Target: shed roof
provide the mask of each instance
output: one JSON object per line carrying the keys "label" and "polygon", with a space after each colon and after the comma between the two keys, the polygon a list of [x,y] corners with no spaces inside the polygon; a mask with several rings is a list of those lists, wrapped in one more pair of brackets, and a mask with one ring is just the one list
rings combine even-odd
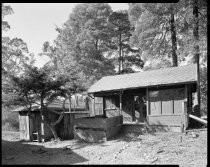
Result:
{"label": "shed roof", "polygon": [[189,64],[191,65],[180,66],[176,67],[164,68],[156,70],[153,70],[135,73],[119,75],[108,76],[104,77],[94,84],[89,88],[88,93],[93,93],[107,91],[120,90],[134,88],[142,88],[152,86],[162,85],[179,84],[183,83],[196,82],[197,80],[197,68],[196,64]]}
{"label": "shed roof", "polygon": [[[63,101],[59,100],[54,100],[54,101],[50,103],[47,107],[49,109],[59,110],[63,110]],[[28,108],[25,106],[21,106],[17,108],[16,108],[13,110],[11,111],[15,112],[24,111],[28,111]],[[38,110],[42,107],[41,106],[37,104],[33,104],[31,108],[31,111],[40,111]],[[65,110],[69,110],[69,102],[70,101],[66,100],[65,105]],[[76,110],[85,110],[81,108],[80,108],[76,108]],[[71,109],[74,110],[75,110],[75,108]]]}

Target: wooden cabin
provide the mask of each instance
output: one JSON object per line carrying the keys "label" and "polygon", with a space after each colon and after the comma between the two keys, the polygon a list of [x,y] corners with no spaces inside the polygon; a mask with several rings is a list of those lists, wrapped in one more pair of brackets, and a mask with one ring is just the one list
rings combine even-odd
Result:
{"label": "wooden cabin", "polygon": [[[21,140],[30,141],[38,141],[38,132],[40,128],[41,122],[40,124],[41,119],[40,114],[40,106],[38,105],[33,105],[32,107],[31,116],[28,115],[29,111],[24,107],[16,108],[18,109],[13,110],[13,112],[19,112],[19,124],[20,138]],[[63,139],[71,139],[74,137],[73,130],[73,124],[70,120],[70,116],[71,116],[75,119],[76,119],[89,116],[89,110],[86,109],[85,103],[80,104],[76,104],[72,103],[72,109],[70,113],[69,112],[69,103],[68,100],[65,104],[65,112],[64,117],[61,121],[60,123],[55,126],[58,136]],[[59,100],[56,100],[49,104],[47,107],[48,110],[52,110],[58,112],[62,112],[63,110],[63,102]],[[44,137],[45,141],[49,140],[54,137],[49,127],[45,124],[44,125]],[[59,115],[53,112],[45,111],[44,113],[47,118],[52,122],[54,122],[58,119]]]}
{"label": "wooden cabin", "polygon": [[[172,127],[181,127],[183,122],[183,114],[185,109],[185,115],[193,111],[192,109],[196,104],[196,95],[197,72],[197,68],[195,64],[190,65],[181,66],[141,72],[128,74],[109,76],[104,77],[89,88],[88,93],[95,97],[95,113],[100,113],[106,117],[112,117],[122,115],[123,117],[123,124],[129,124],[146,123],[151,126]],[[98,102],[101,101],[100,108]],[[184,104],[186,105],[184,109]],[[187,124],[184,126],[188,126]]]}

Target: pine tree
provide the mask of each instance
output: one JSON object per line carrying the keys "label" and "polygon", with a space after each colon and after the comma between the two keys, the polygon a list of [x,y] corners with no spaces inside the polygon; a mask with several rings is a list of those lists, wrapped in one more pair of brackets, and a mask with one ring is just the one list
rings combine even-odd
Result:
{"label": "pine tree", "polygon": [[118,72],[119,74],[126,73],[134,72],[134,70],[132,68],[133,65],[135,65],[140,68],[142,68],[144,64],[139,54],[138,55],[139,50],[137,49],[133,49],[130,44],[129,41],[132,34],[133,28],[130,23],[127,10],[120,10],[122,11],[113,12],[109,17],[109,22],[114,26],[113,29],[114,31],[113,42],[114,40],[118,48],[118,61],[119,65],[118,68]]}
{"label": "pine tree", "polygon": [[63,112],[60,113],[55,111],[53,112],[59,114],[59,118],[55,122],[51,122],[47,117],[46,111],[47,112],[51,110],[47,110],[47,105],[49,104],[59,96],[62,97],[67,98],[65,95],[66,90],[62,87],[64,86],[66,81],[67,81],[65,77],[60,76],[56,78],[56,77],[51,74],[52,69],[46,66],[40,69],[36,67],[25,65],[25,68],[24,73],[19,76],[10,75],[11,82],[9,87],[4,91],[7,92],[12,92],[17,96],[13,96],[15,97],[6,102],[14,105],[19,105],[24,106],[28,108],[29,114],[30,117],[33,104],[37,104],[40,105],[40,113],[41,123],[39,127],[38,133],[39,141],[44,141],[44,123],[50,128],[53,134],[55,139],[58,139],[57,132],[56,134],[55,127],[62,119],[63,118],[65,109],[63,103]]}
{"label": "pine tree", "polygon": [[135,30],[132,36],[131,42],[141,49],[141,54],[145,51],[153,57],[155,58],[164,59],[167,57],[172,57],[172,66],[178,66],[177,49],[177,44],[176,25],[175,16],[177,9],[175,4],[161,4],[157,3],[152,4],[148,3],[149,4],[129,4],[129,16],[130,20],[135,27]]}

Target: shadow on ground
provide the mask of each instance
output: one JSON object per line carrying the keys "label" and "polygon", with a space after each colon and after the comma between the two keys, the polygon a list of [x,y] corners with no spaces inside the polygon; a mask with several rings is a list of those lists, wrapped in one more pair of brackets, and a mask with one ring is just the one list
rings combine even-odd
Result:
{"label": "shadow on ground", "polygon": [[69,148],[47,148],[41,145],[32,145],[22,141],[16,141],[14,142],[10,141],[2,140],[2,164],[72,164],[83,163],[88,161],[89,160],[79,155],[73,151]]}

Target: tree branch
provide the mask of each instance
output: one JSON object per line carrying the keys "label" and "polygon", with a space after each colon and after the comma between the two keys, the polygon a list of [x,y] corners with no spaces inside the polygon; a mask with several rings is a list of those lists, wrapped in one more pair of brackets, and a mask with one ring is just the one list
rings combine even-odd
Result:
{"label": "tree branch", "polygon": [[50,124],[53,126],[57,125],[62,119],[64,117],[64,113],[63,113],[59,116],[58,120]]}
{"label": "tree branch", "polygon": [[61,115],[63,113],[59,112],[58,112],[52,109],[49,109],[47,110],[56,114]]}

